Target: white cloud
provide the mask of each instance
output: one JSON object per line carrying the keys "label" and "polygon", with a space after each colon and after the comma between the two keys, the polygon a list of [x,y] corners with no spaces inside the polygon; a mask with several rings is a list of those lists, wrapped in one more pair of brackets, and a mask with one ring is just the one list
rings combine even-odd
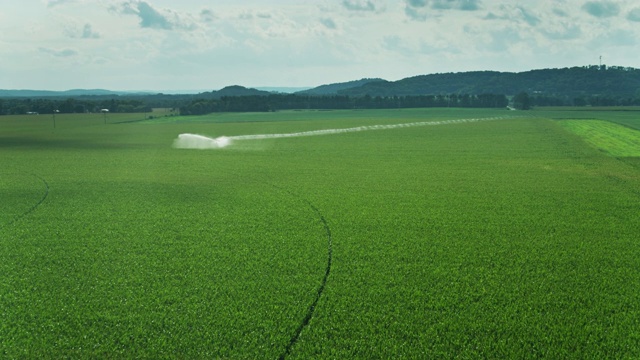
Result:
{"label": "white cloud", "polygon": [[99,33],[94,31],[91,25],[92,24],[86,24],[84,25],[82,33],[82,38],[87,39],[95,39],[100,38],[100,34]]}
{"label": "white cloud", "polygon": [[0,9],[0,56],[3,60],[3,81],[16,87],[48,88],[47,81],[58,87],[103,87],[123,89],[220,88],[229,84],[305,86],[368,77],[381,77],[391,80],[425,73],[490,69],[508,71],[588,64],[592,58],[605,53],[611,65],[637,66],[636,39],[640,37],[640,8],[631,0],[601,1],[569,0],[510,1],[416,0],[327,0],[320,3],[295,0],[264,1],[260,0],[110,0],[25,0],[24,5]]}
{"label": "white cloud", "polygon": [[320,19],[320,21],[326,28],[334,30],[335,29],[337,29],[337,26],[334,20],[330,18],[322,18],[324,19]]}
{"label": "white cloud", "polygon": [[568,13],[560,9],[556,8],[554,8],[553,11],[554,14],[561,17],[565,17],[569,16]]}
{"label": "white cloud", "polygon": [[627,31],[622,29],[612,30],[612,31],[601,34],[590,42],[590,45],[595,48],[610,47],[621,47],[634,46],[638,44],[638,41],[635,35],[629,31]]}
{"label": "white cloud", "polygon": [[620,7],[617,2],[609,1],[590,1],[585,3],[582,7],[582,9],[591,15],[595,17],[602,18],[612,17],[618,15],[620,11]]}
{"label": "white cloud", "polygon": [[532,26],[534,26],[538,25],[541,21],[541,19],[537,16],[528,10],[523,6],[519,6],[516,8],[520,11],[522,19],[527,23]]}
{"label": "white cloud", "polygon": [[524,22],[531,26],[536,26],[542,22],[540,16],[536,14],[531,10],[524,6],[518,5],[501,5],[500,7],[489,12],[484,18],[486,20],[505,20],[509,22]]}
{"label": "white cloud", "polygon": [[627,15],[627,19],[634,22],[640,22],[640,7],[636,7],[636,8],[631,9]]}
{"label": "white cloud", "polygon": [[140,27],[163,30],[172,30],[176,29],[187,30],[193,30],[196,26],[194,22],[190,19],[186,19],[183,15],[168,9],[158,10],[146,1],[136,0],[130,0],[110,7],[111,10],[124,15],[134,15],[138,17]]}
{"label": "white cloud", "polygon": [[575,39],[579,38],[582,34],[581,28],[571,22],[561,22],[554,26],[547,26],[540,31],[548,38],[552,40],[568,40]]}
{"label": "white cloud", "polygon": [[77,55],[79,53],[75,50],[71,49],[65,49],[57,50],[48,48],[40,47],[38,50],[41,52],[52,55],[56,57],[72,57]]}
{"label": "white cloud", "polygon": [[66,21],[64,32],[67,36],[71,38],[92,39],[97,39],[101,38],[100,33],[94,30],[92,25],[88,23],[84,24],[81,28],[78,24],[73,24],[72,20]]}
{"label": "white cloud", "polygon": [[443,16],[443,12],[451,10],[464,11],[478,11],[482,9],[481,0],[405,0],[405,4],[404,11],[406,16],[415,21],[425,21],[430,18]]}
{"label": "white cloud", "polygon": [[342,5],[347,9],[353,11],[375,11],[376,9],[376,5],[373,1],[369,0],[343,0]]}
{"label": "white cloud", "polygon": [[47,2],[47,6],[50,7],[54,7],[60,5],[72,3],[76,2],[76,0],[48,0]]}
{"label": "white cloud", "polygon": [[214,21],[218,18],[212,10],[208,9],[204,9],[200,11],[200,20],[205,23],[210,23]]}

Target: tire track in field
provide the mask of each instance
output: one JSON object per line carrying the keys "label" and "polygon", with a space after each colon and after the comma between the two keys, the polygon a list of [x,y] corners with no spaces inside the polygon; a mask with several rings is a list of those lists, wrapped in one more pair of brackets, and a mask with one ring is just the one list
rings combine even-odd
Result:
{"label": "tire track in field", "polygon": [[324,227],[327,238],[327,263],[324,275],[318,288],[317,292],[304,317],[296,329],[293,335],[286,346],[284,352],[279,356],[279,360],[285,359],[290,353],[293,347],[297,342],[304,328],[307,327],[310,321],[313,316],[319,300],[323,293],[331,270],[332,260],[332,239],[331,230],[325,217],[315,205],[310,201],[283,188],[273,185],[277,189],[288,194],[289,195],[300,200],[309,206],[316,215]]}
{"label": "tire track in field", "polygon": [[49,194],[49,189],[50,189],[49,185],[45,179],[35,174],[28,174],[40,180],[44,186],[44,192],[42,196],[36,203],[23,213],[18,215],[13,219],[4,225],[1,225],[0,228],[4,228],[10,226],[14,224],[20,220],[34,211],[46,200]]}

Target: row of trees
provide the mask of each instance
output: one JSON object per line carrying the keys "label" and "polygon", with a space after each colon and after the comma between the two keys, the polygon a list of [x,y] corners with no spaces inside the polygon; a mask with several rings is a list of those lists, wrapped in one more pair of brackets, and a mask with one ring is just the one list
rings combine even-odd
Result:
{"label": "row of trees", "polygon": [[529,97],[530,106],[579,106],[577,107],[586,106],[640,106],[640,97],[608,96],[604,95],[596,96],[598,95],[576,97],[539,95],[534,94]]}
{"label": "row of trees", "polygon": [[10,98],[0,99],[0,115],[10,115],[30,113],[50,114],[56,111],[62,113],[77,113],[98,112],[106,107],[111,112],[129,113],[136,112],[149,112],[153,107],[179,108],[182,115],[199,115],[217,112],[258,112],[300,109],[380,109],[403,108],[453,107],[472,108],[503,108],[510,105],[518,109],[527,109],[537,106],[640,106],[640,97],[608,96],[599,96],[595,95],[579,97],[545,95],[544,94],[520,92],[510,100],[503,94],[485,94],[473,95],[467,94],[395,96],[369,96],[327,95],[277,94],[210,97],[205,93],[197,95],[165,95],[161,94],[131,97],[85,97],[61,99],[57,98]]}
{"label": "row of trees", "polygon": [[218,112],[274,111],[279,110],[306,109],[377,109],[402,108],[451,107],[498,108],[507,107],[508,100],[505,95],[488,94],[472,95],[465,94],[437,95],[374,97],[369,96],[355,97],[335,95],[331,96],[309,96],[289,94],[272,94],[267,96],[241,96],[223,97],[219,99],[194,99],[190,103],[180,106],[180,113],[186,115],[196,115]]}
{"label": "row of trees", "polygon": [[147,112],[151,110],[145,102],[140,99],[115,99],[115,98],[95,100],[91,99],[78,99],[74,98],[62,99],[40,98],[35,99],[25,98],[7,98],[5,99],[0,99],[0,115],[11,115],[31,113],[51,114],[55,111],[62,113],[77,113],[98,112],[102,109],[107,108],[111,112],[131,113],[134,112]]}
{"label": "row of trees", "polygon": [[513,97],[512,104],[514,108],[522,110],[527,110],[535,106],[575,106],[579,107],[586,106],[640,106],[640,97],[625,97],[603,96],[594,96],[570,98],[567,96],[552,96],[536,94],[531,96],[525,92],[521,92]]}

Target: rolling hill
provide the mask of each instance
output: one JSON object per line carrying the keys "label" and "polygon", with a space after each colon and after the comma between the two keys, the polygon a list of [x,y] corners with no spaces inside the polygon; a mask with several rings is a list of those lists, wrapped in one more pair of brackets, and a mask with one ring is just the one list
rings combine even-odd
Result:
{"label": "rolling hill", "polygon": [[401,96],[447,94],[477,94],[488,93],[514,95],[520,92],[543,95],[576,97],[583,96],[621,96],[634,97],[640,94],[640,69],[625,67],[588,66],[567,68],[534,70],[516,73],[510,72],[484,71],[433,74],[410,77],[395,81],[386,81],[379,79],[363,82],[351,82],[321,86],[304,92],[308,94],[363,96]]}
{"label": "rolling hill", "polygon": [[307,95],[334,95],[340,93],[338,92],[347,91],[351,89],[358,88],[368,85],[379,83],[388,83],[387,81],[379,78],[366,78],[364,79],[358,80],[341,83],[338,83],[323,85],[310,89],[302,91],[296,92],[296,94]]}

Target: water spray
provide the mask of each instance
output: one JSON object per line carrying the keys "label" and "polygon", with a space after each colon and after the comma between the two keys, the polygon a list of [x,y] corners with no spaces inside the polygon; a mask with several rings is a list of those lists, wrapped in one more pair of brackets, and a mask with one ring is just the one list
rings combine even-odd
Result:
{"label": "water spray", "polygon": [[216,149],[223,148],[231,144],[231,138],[223,136],[216,138],[212,138],[201,135],[185,133],[186,134],[180,134],[177,139],[174,140],[173,146],[174,148],[189,149]]}
{"label": "water spray", "polygon": [[366,131],[405,128],[423,126],[432,126],[450,124],[466,123],[505,119],[514,117],[492,117],[488,118],[477,118],[419,122],[383,125],[374,125],[336,129],[325,129],[291,133],[271,134],[238,135],[236,136],[223,136],[215,138],[194,134],[180,134],[173,144],[174,148],[187,149],[217,149],[224,148],[230,145],[235,141],[258,140],[267,139],[301,137],[348,133]]}

